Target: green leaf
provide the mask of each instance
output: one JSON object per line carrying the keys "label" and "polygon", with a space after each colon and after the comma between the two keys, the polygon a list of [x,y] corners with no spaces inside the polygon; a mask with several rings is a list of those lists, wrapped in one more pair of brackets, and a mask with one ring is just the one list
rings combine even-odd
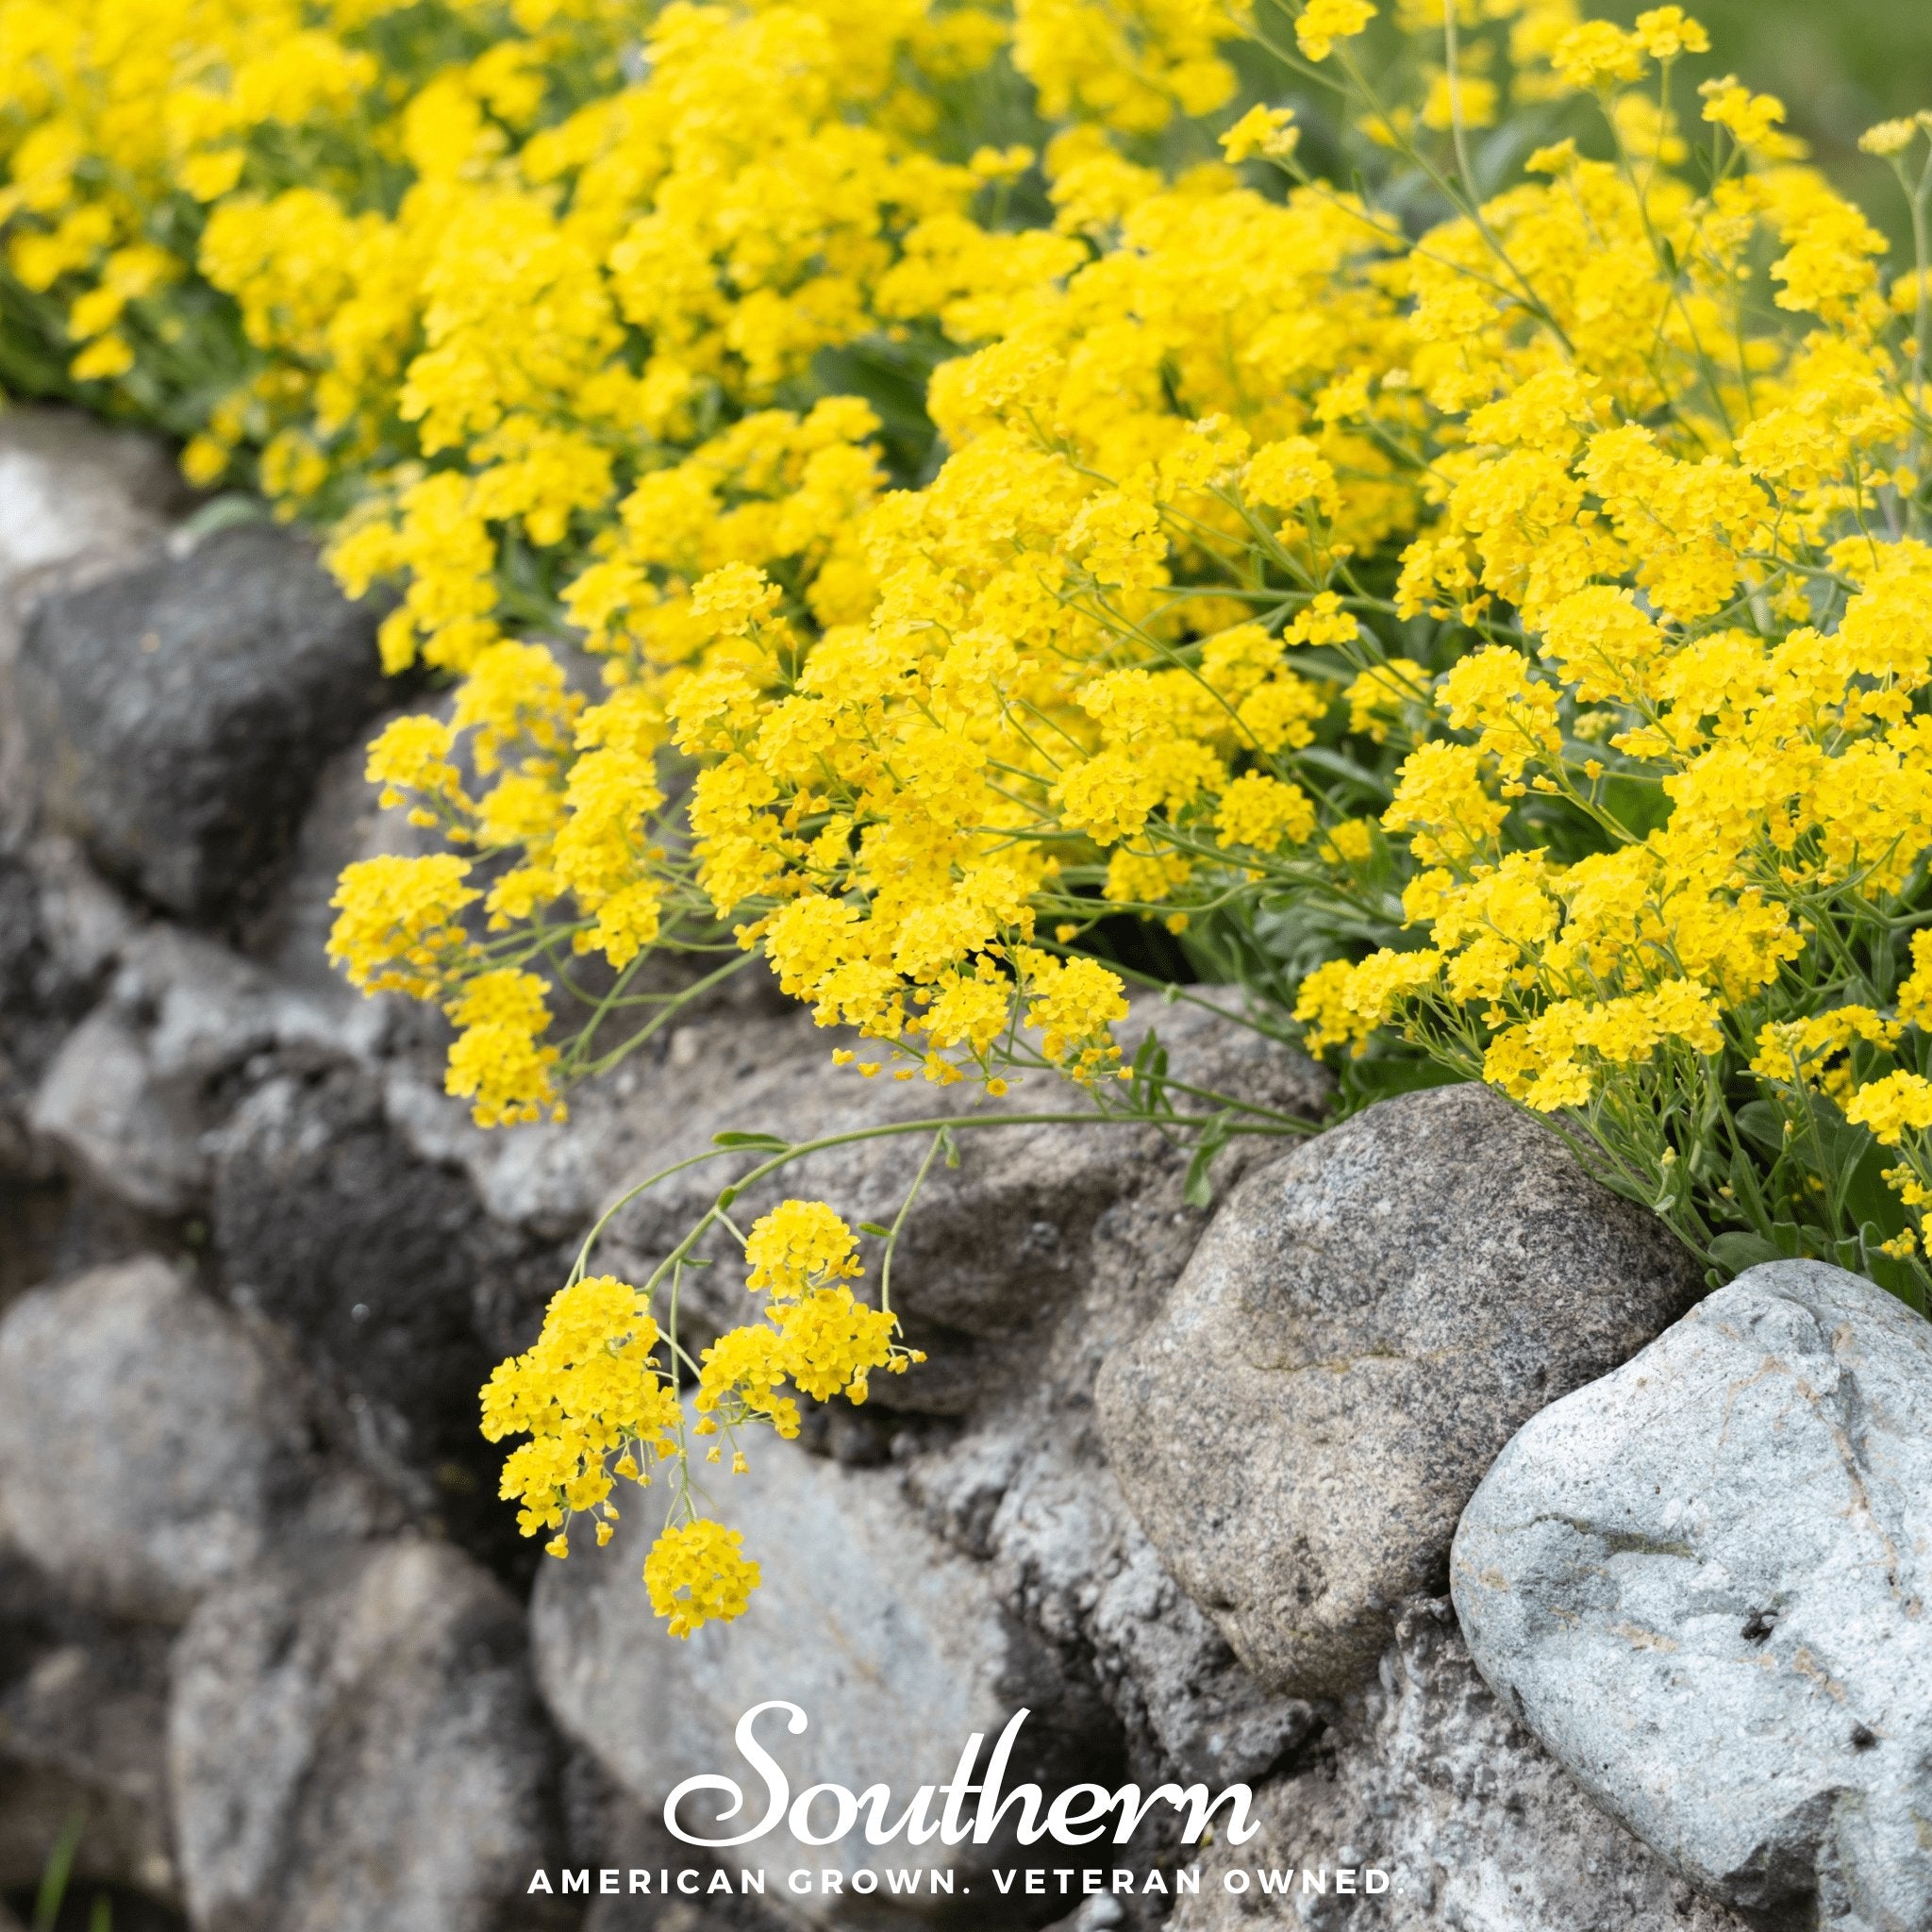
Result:
{"label": "green leaf", "polygon": [[1156,1032],[1151,1028],[1135,1054],[1128,1100],[1133,1111],[1150,1114],[1158,1110],[1164,1100],[1168,1056]]}
{"label": "green leaf", "polygon": [[1232,1111],[1224,1109],[1213,1117],[1203,1129],[1191,1159],[1184,1182],[1184,1198],[1189,1206],[1205,1208],[1212,1205],[1213,1190],[1210,1169],[1214,1160],[1227,1144]]}
{"label": "green leaf", "polygon": [[1424,1090],[1466,1082],[1467,1074],[1434,1059],[1419,1057],[1392,1057],[1343,1062],[1341,1071],[1341,1088],[1346,1109],[1351,1112],[1379,1100]]}
{"label": "green leaf", "polygon": [[1864,1128],[1852,1129],[1862,1137],[1866,1143],[1842,1177],[1840,1199],[1847,1218],[1857,1224],[1874,1224],[1883,1230],[1880,1239],[1889,1239],[1899,1233],[1907,1223],[1903,1206],[1882,1175],[1891,1161],[1889,1154]]}
{"label": "green leaf", "polygon": [[1784,1132],[1784,1118],[1773,1105],[1763,1100],[1753,1100],[1738,1109],[1736,1115],[1737,1124],[1745,1137],[1774,1157],[1786,1151],[1787,1138]]}
{"label": "green leaf", "polygon": [[1731,1231],[1718,1236],[1710,1242],[1708,1251],[1711,1261],[1728,1274],[1735,1274],[1760,1263],[1786,1257],[1772,1241],[1757,1234],[1745,1231]]}
{"label": "green leaf", "polygon": [[1771,1215],[1753,1163],[1740,1147],[1733,1150],[1729,1170],[1729,1180],[1735,1204],[1742,1210],[1759,1236],[1768,1240],[1771,1226]]}

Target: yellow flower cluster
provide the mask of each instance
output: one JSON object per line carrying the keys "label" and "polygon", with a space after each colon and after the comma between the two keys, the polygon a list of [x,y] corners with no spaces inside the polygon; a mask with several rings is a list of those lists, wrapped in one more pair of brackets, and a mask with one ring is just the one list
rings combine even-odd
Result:
{"label": "yellow flower cluster", "polygon": [[650,1460],[670,1453],[680,1420],[677,1401],[656,1358],[660,1331],[636,1288],[608,1275],[575,1281],[552,1297],[538,1341],[529,1351],[497,1366],[482,1393],[483,1433],[492,1442],[517,1433],[531,1437],[506,1459],[501,1494],[520,1502],[519,1527],[527,1536],[548,1529],[559,1532],[546,1547],[558,1557],[567,1554],[567,1524],[575,1513],[595,1513],[599,1541],[606,1541],[618,1513],[609,1503],[614,1474],[648,1485]]}
{"label": "yellow flower cluster", "polygon": [[858,1405],[867,1400],[869,1374],[877,1367],[898,1374],[925,1357],[894,1342],[897,1322],[888,1308],[873,1309],[858,1301],[843,1280],[860,1274],[857,1237],[841,1217],[824,1203],[790,1199],[757,1220],[745,1241],[748,1290],[767,1292],[764,1321],[730,1329],[704,1352],[694,1407],[700,1416],[696,1433],[708,1436],[752,1419],[767,1422],[783,1438],[796,1437],[800,1419],[794,1400],[780,1391],[786,1381],[815,1401],[841,1395]]}
{"label": "yellow flower cluster", "polygon": [[734,1472],[749,1467],[736,1434],[746,1423],[763,1423],[787,1439],[799,1434],[799,1413],[786,1384],[818,1401],[840,1395],[861,1404],[872,1370],[903,1373],[924,1357],[895,1342],[896,1318],[859,1303],[843,1282],[860,1273],[855,1232],[824,1204],[793,1199],[758,1219],[744,1241],[750,1290],[766,1293],[764,1319],[727,1331],[693,1364],[676,1341],[675,1294],[668,1337],[651,1313],[652,1295],[608,1274],[575,1279],[553,1298],[533,1348],[497,1366],[482,1391],[482,1431],[488,1441],[528,1436],[506,1459],[500,1493],[520,1503],[518,1525],[525,1536],[551,1532],[546,1554],[566,1558],[574,1518],[589,1515],[600,1546],[610,1541],[620,1513],[609,1498],[620,1478],[649,1488],[655,1463],[669,1463],[676,1477],[670,1519],[654,1541],[642,1573],[655,1609],[681,1638],[711,1620],[737,1617],[759,1581],[758,1565],[741,1556],[741,1538],[698,1513],[685,1449],[687,1369],[696,1369],[693,1434],[732,1438]]}
{"label": "yellow flower cluster", "polygon": [[[283,510],[326,524],[343,583],[394,587],[384,656],[453,679],[445,704],[384,730],[369,775],[441,848],[350,868],[330,948],[358,985],[438,1002],[457,1026],[447,1081],[485,1123],[532,1119],[663,1021],[640,974],[667,951],[721,974],[756,956],[819,1018],[875,1043],[838,1063],[1002,1092],[1016,1068],[1119,1092],[1120,914],[1340,1054],[1351,1100],[1426,1054],[1554,1117],[1719,1268],[1771,1251],[1827,1255],[1920,1296],[1918,1212],[1932,1200],[1932,960],[1921,956],[1932,838],[1932,570],[1925,378],[1932,261],[1888,268],[1881,232],[1804,159],[1778,103],[1728,76],[1684,99],[1674,65],[1710,37],[1677,5],[1614,25],[1562,1],[1296,0],[1291,34],[1255,15],[1239,93],[1227,17],[1207,1],[676,0],[637,19],[601,0],[339,0],[286,14],[228,0],[0,0],[8,261],[75,382],[183,430],[197,476],[250,465]],[[870,1371],[906,1366],[890,1314],[856,1299],[857,1240],[828,1204],[791,1201],[744,1238],[762,1315],[669,1372],[709,1430],[798,1424],[792,1391],[862,1398]],[[750,1566],[689,1509],[651,1591],[687,1628],[742,1601]],[[1932,118],[1867,137],[1932,227]],[[1468,133],[1533,112],[1552,135],[1515,168]],[[564,1509],[589,1465],[517,1491]],[[603,682],[565,674],[565,643],[588,651]]]}
{"label": "yellow flower cluster", "polygon": [[742,1614],[760,1579],[760,1565],[742,1555],[742,1534],[703,1518],[667,1528],[647,1556],[643,1576],[655,1614],[666,1619],[670,1635],[683,1640],[708,1621],[729,1621]]}

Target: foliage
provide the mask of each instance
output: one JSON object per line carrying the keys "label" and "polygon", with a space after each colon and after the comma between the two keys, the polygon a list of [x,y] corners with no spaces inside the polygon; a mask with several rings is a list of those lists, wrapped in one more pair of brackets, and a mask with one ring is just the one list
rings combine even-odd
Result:
{"label": "foliage", "polygon": [[[635,1050],[703,987],[759,958],[829,1026],[848,1073],[959,1088],[921,1168],[1007,1111],[1016,1082],[1072,1080],[1091,1121],[1150,1123],[1193,1150],[1192,1195],[1228,1136],[1304,1127],[1169,1080],[1158,1041],[1122,1065],[1123,916],[1246,993],[1250,1023],[1338,1056],[1354,1101],[1447,1068],[1534,1108],[1722,1274],[1774,1253],[1824,1255],[1924,1303],[1921,1213],[1932,1197],[1932,932],[1924,863],[1932,840],[1932,552],[1924,534],[1927,118],[1881,123],[1864,143],[1898,178],[1916,260],[1888,274],[1884,234],[1805,162],[1778,103],[1727,77],[1676,84],[1709,37],[1677,7],[1583,22],[1567,0],[1311,0],[1233,18],[1204,0],[1019,0],[1011,14],[935,3],[665,6],[640,22],[602,0],[486,7],[3,0],[11,361],[188,432],[191,475],[258,476],[285,513],[326,525],[344,584],[394,586],[384,655],[450,675],[449,700],[384,730],[369,772],[441,849],[350,867],[331,950],[357,984],[437,1002],[455,1024],[447,1081],[486,1124],[561,1117],[568,1085]],[[504,1485],[559,1556],[576,1514],[608,1527],[614,1481],[670,1466],[673,1507],[645,1582],[679,1632],[741,1609],[757,1570],[691,1486],[690,1436],[796,1427],[794,1391],[863,1400],[870,1374],[908,1369],[889,1300],[893,1228],[851,1230],[828,1204],[791,1200],[741,1231],[733,1202],[819,1145],[727,1137],[741,1172],[642,1290],[576,1268],[539,1337],[485,1391],[488,1433],[523,1435]],[[742,1246],[764,1310],[694,1357],[676,1336],[678,1286],[713,1229]],[[855,1293],[861,1234],[882,1257],[877,1292]],[[652,962],[694,957],[673,992]]]}

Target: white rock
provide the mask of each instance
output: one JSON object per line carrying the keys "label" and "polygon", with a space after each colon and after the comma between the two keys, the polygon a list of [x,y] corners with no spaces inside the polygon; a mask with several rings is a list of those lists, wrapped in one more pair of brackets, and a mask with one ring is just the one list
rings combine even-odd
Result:
{"label": "white rock", "polygon": [[1816,1263],[1782,1261],[1757,1267],[1715,1293],[1625,1366],[1541,1412],[1511,1441],[1468,1507],[1455,1543],[1454,1598],[1478,1668],[1588,1791],[1702,1887],[1767,1921],[1854,1932],[1905,1932],[1932,1921],[1932,1325],[1867,1280]]}
{"label": "white rock", "polygon": [[[1345,1702],[1336,1726],[1295,1770],[1257,1791],[1260,1835],[1241,1847],[1223,1840],[1201,1857],[1202,1890],[1178,1901],[1167,1932],[1246,1932],[1252,1927],[1373,1928],[1373,1932],[1745,1932],[1734,1914],[1698,1895],[1645,1846],[1591,1805],[1562,1770],[1495,1700],[1473,1668],[1445,1601],[1424,1599],[1401,1607],[1392,1641],[1368,1689]],[[1263,1892],[1257,1873],[1292,1874],[1291,1895]],[[1365,1889],[1370,1867],[1386,1874],[1388,1890],[1371,1897]],[[1340,1869],[1353,1873],[1354,1893],[1338,1890]],[[1235,1873],[1245,1874],[1246,1890],[1228,1889]]]}

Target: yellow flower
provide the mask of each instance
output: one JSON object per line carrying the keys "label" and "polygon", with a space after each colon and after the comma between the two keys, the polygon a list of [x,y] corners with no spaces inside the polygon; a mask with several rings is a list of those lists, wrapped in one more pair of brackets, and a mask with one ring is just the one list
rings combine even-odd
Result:
{"label": "yellow flower", "polygon": [[1295,151],[1300,134],[1292,108],[1273,108],[1259,105],[1249,109],[1232,127],[1219,137],[1219,143],[1231,164],[1257,157],[1285,159]]}
{"label": "yellow flower", "polygon": [[1571,29],[1556,44],[1551,60],[1558,76],[1572,88],[1582,89],[1635,80],[1642,74],[1646,37],[1630,33],[1606,21],[1591,21]]}
{"label": "yellow flower", "polygon": [[1702,24],[1688,15],[1680,5],[1668,5],[1639,13],[1635,25],[1635,38],[1647,55],[1660,61],[1674,59],[1684,53],[1705,53],[1710,48],[1708,35]]}
{"label": "yellow flower", "polygon": [[1887,1145],[1898,1146],[1908,1133],[1920,1133],[1932,1126],[1932,1083],[1916,1074],[1901,1070],[1860,1087],[1852,1095],[1845,1108],[1845,1117],[1855,1124],[1867,1126],[1878,1141]]}
{"label": "yellow flower", "polygon": [[666,1527],[646,1557],[643,1578],[655,1614],[667,1619],[670,1635],[683,1640],[709,1622],[732,1621],[743,1614],[762,1577],[759,1564],[742,1556],[742,1535],[704,1518]]}
{"label": "yellow flower", "polygon": [[501,968],[477,974],[445,1008],[459,1030],[449,1050],[444,1091],[472,1100],[474,1119],[482,1126],[561,1117],[564,1110],[551,1076],[559,1050],[541,1042],[551,1023],[544,981],[533,973]]}
{"label": "yellow flower", "polygon": [[755,1221],[745,1244],[745,1257],[751,1268],[746,1286],[754,1291],[768,1289],[775,1295],[791,1296],[821,1283],[859,1274],[857,1236],[842,1219],[824,1202],[789,1199]]}
{"label": "yellow flower", "polygon": [[1377,12],[1369,0],[1307,0],[1295,21],[1296,39],[1303,55],[1317,62],[1327,59],[1336,41],[1359,35]]}
{"label": "yellow flower", "polygon": [[1272,854],[1286,841],[1299,845],[1313,834],[1315,820],[1313,805],[1299,786],[1252,772],[1236,779],[1220,797],[1215,820],[1218,841],[1223,847],[1242,845]]}
{"label": "yellow flower", "polygon": [[1859,137],[1858,145],[1862,151],[1874,156],[1890,158],[1902,153],[1922,131],[1918,121],[1912,117],[1883,121],[1870,127]]}
{"label": "yellow flower", "polygon": [[463,909],[482,896],[464,883],[471,870],[469,862],[447,853],[418,857],[384,856],[354,862],[344,869],[330,905],[339,910],[326,946],[329,957],[343,965],[352,983],[369,992],[398,991],[418,997],[431,997],[465,958],[469,943],[458,920]]}

